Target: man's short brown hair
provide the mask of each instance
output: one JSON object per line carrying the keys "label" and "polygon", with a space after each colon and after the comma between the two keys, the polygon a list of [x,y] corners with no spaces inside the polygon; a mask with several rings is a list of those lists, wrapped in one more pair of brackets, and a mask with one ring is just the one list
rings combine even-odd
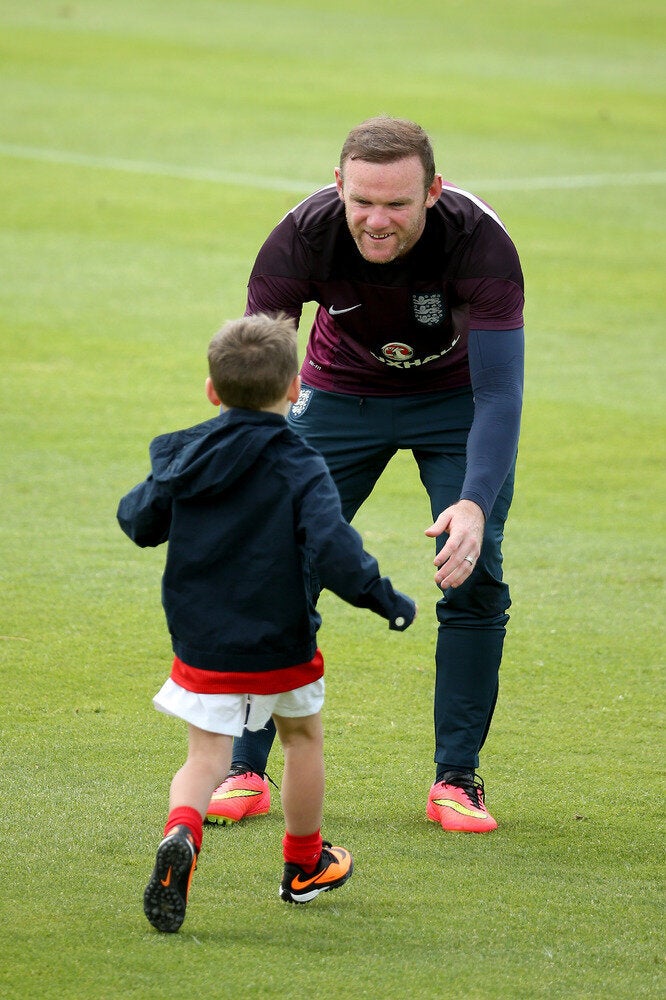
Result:
{"label": "man's short brown hair", "polygon": [[422,127],[412,121],[384,116],[378,116],[367,120],[352,129],[344,143],[340,157],[340,171],[344,173],[344,165],[347,160],[361,160],[373,163],[390,163],[415,155],[420,159],[424,169],[425,189],[429,189],[435,177],[435,166],[433,150],[429,137]]}
{"label": "man's short brown hair", "polygon": [[295,320],[281,313],[275,316],[257,314],[226,322],[211,341],[208,350],[209,374],[216,393],[225,406],[256,410],[267,408],[284,399],[290,384],[298,373],[297,334]]}

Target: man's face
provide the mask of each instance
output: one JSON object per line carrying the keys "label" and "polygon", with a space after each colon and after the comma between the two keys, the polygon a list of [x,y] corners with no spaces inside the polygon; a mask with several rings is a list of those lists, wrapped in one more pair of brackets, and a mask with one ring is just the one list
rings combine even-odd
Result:
{"label": "man's face", "polygon": [[437,174],[428,192],[424,188],[424,169],[418,157],[413,156],[390,163],[373,163],[361,160],[347,160],[342,169],[335,169],[336,184],[339,196],[344,203],[348,227],[361,255],[368,261],[375,263],[388,263],[407,253],[419,239],[425,226],[426,210],[434,205],[442,191],[442,178]]}

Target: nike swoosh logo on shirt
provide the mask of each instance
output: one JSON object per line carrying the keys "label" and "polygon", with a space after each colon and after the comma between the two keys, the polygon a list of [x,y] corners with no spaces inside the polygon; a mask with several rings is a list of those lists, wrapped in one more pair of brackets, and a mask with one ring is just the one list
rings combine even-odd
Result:
{"label": "nike swoosh logo on shirt", "polygon": [[341,309],[337,309],[332,305],[330,306],[328,311],[331,316],[334,316],[349,312],[361,307],[363,303],[360,303],[353,306]]}

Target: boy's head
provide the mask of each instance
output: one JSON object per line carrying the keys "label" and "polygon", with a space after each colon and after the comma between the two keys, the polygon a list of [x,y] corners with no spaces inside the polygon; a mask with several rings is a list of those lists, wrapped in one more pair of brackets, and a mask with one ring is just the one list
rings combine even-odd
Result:
{"label": "boy's head", "polygon": [[[208,351],[209,376],[208,393],[212,402],[221,402],[226,408],[237,407],[253,410],[269,409],[280,405],[297,393],[298,370],[297,334],[294,320],[281,313],[274,317],[263,314],[256,314],[227,322],[211,340]],[[214,391],[212,399],[210,391],[211,386]]]}

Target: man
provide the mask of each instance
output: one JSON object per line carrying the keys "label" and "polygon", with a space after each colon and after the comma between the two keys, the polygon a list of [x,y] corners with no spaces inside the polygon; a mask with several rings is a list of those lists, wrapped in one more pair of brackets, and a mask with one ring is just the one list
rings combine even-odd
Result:
{"label": "man", "polygon": [[[271,233],[258,254],[248,285],[247,313],[284,311],[298,321],[305,301],[319,303],[302,368],[303,387],[288,421],[323,454],[339,491],[345,517],[350,521],[398,448],[412,450],[430,500],[434,523],[425,533],[438,539],[435,580],[440,589],[434,708],[436,774],[427,802],[426,816],[448,830],[488,832],[498,825],[485,806],[483,783],[475,772],[497,700],[498,676],[511,597],[502,577],[501,541],[512,496],[522,397],[523,365],[523,279],[517,252],[498,216],[482,200],[445,182],[436,171],[430,139],[416,123],[380,116],[353,128],[343,146],[334,184],[313,194],[291,210]],[[235,741],[231,772],[210,801],[207,820],[224,823],[267,812],[270,799],[265,769],[275,732],[268,730]]]}

